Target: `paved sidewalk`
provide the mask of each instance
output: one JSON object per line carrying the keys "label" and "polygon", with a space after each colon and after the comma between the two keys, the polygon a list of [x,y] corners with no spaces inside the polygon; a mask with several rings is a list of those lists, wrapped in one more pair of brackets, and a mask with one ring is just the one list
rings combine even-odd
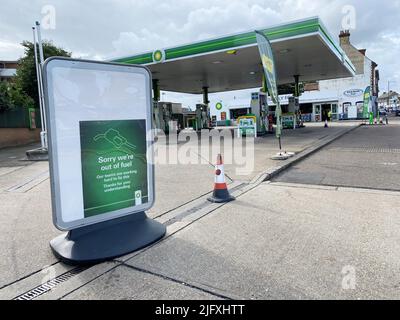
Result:
{"label": "paved sidewalk", "polygon": [[[225,205],[140,254],[114,266],[93,280],[88,273],[82,275],[80,287],[59,287],[48,296],[41,298],[90,299],[217,299],[224,298],[245,299],[400,299],[398,270],[400,266],[400,236],[397,231],[400,224],[400,193],[367,190],[313,186],[278,183],[263,183],[231,203]],[[346,280],[346,276],[354,275],[354,283]],[[379,207],[373,206],[376,201],[385,205]]]}
{"label": "paved sidewalk", "polygon": [[[350,189],[333,190],[318,187],[290,186],[264,183],[240,197],[236,201],[224,206],[151,249],[127,261],[128,265],[197,286],[225,296],[249,299],[363,299],[374,298],[399,299],[400,236],[398,230],[400,223],[400,193],[388,193],[354,192]],[[356,289],[346,291],[342,286],[346,270],[355,271]],[[107,296],[106,291],[100,294],[88,287],[73,294],[73,298],[82,298],[84,292],[90,291],[92,297]],[[97,284],[107,279],[106,274]]]}
{"label": "paved sidewalk", "polygon": [[[10,164],[2,167],[4,171],[0,176],[0,191],[1,213],[0,240],[2,244],[2,258],[0,262],[0,299],[9,299],[17,296],[40,284],[49,272],[58,277],[72,268],[59,263],[50,252],[48,241],[61,233],[52,226],[51,216],[50,195],[47,162],[12,162],[18,166]],[[213,187],[214,169],[211,164],[200,164],[196,165],[156,165],[156,205],[150,210],[149,215],[168,225],[170,235],[192,224],[196,227],[197,221],[190,214],[195,213],[194,217],[200,217],[221,208],[217,205],[209,205],[205,199]],[[305,128],[294,131],[284,130],[284,140],[289,150],[303,153],[317,145],[325,143],[331,138],[344,133],[358,125],[354,123],[334,123],[330,129],[324,129],[321,124],[309,125]],[[269,136],[257,139],[255,151],[255,170],[251,175],[243,177],[237,176],[233,167],[227,166],[226,171],[232,192],[240,194],[255,187],[251,182],[263,173],[276,167],[277,163],[268,158],[276,152],[276,138]],[[60,286],[60,294],[55,290],[50,294],[45,294],[43,298],[59,298],[115,267],[115,272],[125,274],[130,267],[121,263],[132,256],[128,256],[114,263],[99,265],[68,280],[64,286]],[[200,290],[199,297],[203,297],[203,293],[210,294],[208,289],[189,288],[185,287],[182,292]],[[160,277],[155,275],[147,278],[150,284]],[[165,298],[172,297],[167,290],[160,290],[160,295],[165,292]],[[193,293],[184,293],[189,297]],[[222,293],[216,297],[225,297]],[[217,294],[212,292],[213,297]]]}

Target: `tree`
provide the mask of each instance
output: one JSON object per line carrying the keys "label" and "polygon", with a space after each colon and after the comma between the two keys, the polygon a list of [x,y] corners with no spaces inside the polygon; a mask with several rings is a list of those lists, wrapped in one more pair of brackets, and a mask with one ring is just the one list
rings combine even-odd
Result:
{"label": "tree", "polygon": [[15,83],[11,82],[0,82],[0,112],[21,107],[31,108],[35,106],[33,99],[23,92]]}
{"label": "tree", "polygon": [[[33,43],[28,41],[24,41],[21,45],[25,48],[25,56],[18,62],[20,62],[15,79],[15,83],[17,88],[19,88],[22,92],[27,94],[34,102],[35,107],[38,108],[39,106],[39,99],[37,77],[36,73],[36,69],[34,57],[34,48]],[[59,56],[70,57],[71,53],[68,52],[61,48],[57,47],[50,41],[43,41],[43,49],[44,59],[54,56]]]}
{"label": "tree", "polygon": [[12,108],[11,101],[10,99],[8,86],[6,82],[0,82],[0,111],[3,111],[8,110]]}

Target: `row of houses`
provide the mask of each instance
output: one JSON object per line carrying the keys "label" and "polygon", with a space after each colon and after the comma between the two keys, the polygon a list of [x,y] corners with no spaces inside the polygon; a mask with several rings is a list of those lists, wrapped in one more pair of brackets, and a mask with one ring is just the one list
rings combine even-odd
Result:
{"label": "row of houses", "polygon": [[378,104],[379,108],[383,108],[387,110],[397,110],[400,106],[400,94],[394,91],[390,90],[389,89],[389,94],[388,92],[384,92],[378,99]]}

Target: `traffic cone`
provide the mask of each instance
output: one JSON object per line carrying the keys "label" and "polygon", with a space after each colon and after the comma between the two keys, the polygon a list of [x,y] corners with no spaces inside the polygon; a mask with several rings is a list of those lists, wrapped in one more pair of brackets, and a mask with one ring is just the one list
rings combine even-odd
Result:
{"label": "traffic cone", "polygon": [[208,201],[215,203],[222,203],[231,201],[235,200],[235,197],[231,196],[228,190],[227,185],[225,181],[224,167],[221,154],[218,154],[217,161],[217,163],[215,167],[215,179],[213,195],[212,196],[208,198]]}

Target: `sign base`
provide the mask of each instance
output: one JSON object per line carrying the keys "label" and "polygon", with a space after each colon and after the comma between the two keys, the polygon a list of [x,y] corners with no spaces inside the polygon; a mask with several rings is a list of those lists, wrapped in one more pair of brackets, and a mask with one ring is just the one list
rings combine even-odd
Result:
{"label": "sign base", "polygon": [[292,152],[288,152],[284,151],[286,152],[280,152],[270,158],[273,160],[287,160],[289,158],[294,156],[296,154]]}
{"label": "sign base", "polygon": [[26,151],[27,160],[30,161],[48,161],[49,159],[48,155],[48,151],[47,149],[37,148],[39,149],[35,149]]}
{"label": "sign base", "polygon": [[166,227],[162,224],[152,219],[148,218],[144,211],[120,218],[72,230],[65,234],[59,236],[50,241],[50,246],[55,256],[65,263],[72,265],[83,265],[94,264],[108,260],[136,251],[153,243],[162,238],[166,232]]}

